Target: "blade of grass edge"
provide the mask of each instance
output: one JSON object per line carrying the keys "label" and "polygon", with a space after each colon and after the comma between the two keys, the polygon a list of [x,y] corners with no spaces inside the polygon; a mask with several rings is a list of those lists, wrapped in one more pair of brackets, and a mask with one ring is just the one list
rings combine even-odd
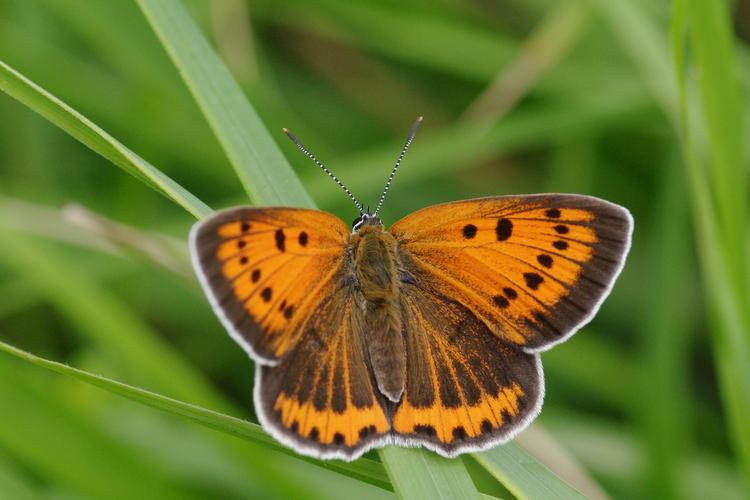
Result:
{"label": "blade of grass edge", "polygon": [[140,157],[84,116],[38,85],[0,60],[0,90],[22,103],[42,116],[88,147],[179,205],[198,218],[211,213],[211,208],[197,198],[165,174]]}
{"label": "blade of grass edge", "polygon": [[[394,490],[400,498],[454,499],[459,498],[479,498],[480,496],[463,462],[459,459],[446,459],[424,449],[413,449],[396,446],[389,446],[380,450],[380,456],[392,481]],[[398,466],[398,470],[392,469]]]}
{"label": "blade of grass edge", "polygon": [[190,15],[177,0],[136,0],[164,48],[172,60],[223,148],[244,188],[253,201],[260,204],[275,203],[294,206],[313,207],[314,203],[250,103],[224,63],[215,52]]}
{"label": "blade of grass edge", "polygon": [[513,441],[485,452],[472,454],[474,458],[516,496],[520,499],[548,498],[553,499],[581,499],[585,497],[573,487],[566,483],[545,466],[537,461]]}
{"label": "blade of grass edge", "polygon": [[260,425],[138,388],[84,371],[64,364],[39,357],[0,341],[0,350],[40,367],[74,378],[131,400],[170,414],[178,416],[212,429],[264,445],[271,449],[327,468],[361,480],[379,487],[390,490],[391,486],[380,465],[373,461],[365,458],[350,463],[339,461],[321,462],[315,459],[301,456],[292,450],[280,444],[265,432]]}
{"label": "blade of grass edge", "polygon": [[[210,46],[194,21],[177,0],[136,0],[186,82],[228,155],[246,189],[254,201],[259,204],[314,207],[314,203],[227,69]],[[399,494],[406,499],[423,496],[425,484],[431,484],[431,490],[440,496],[451,491],[451,496],[443,498],[478,497],[478,492],[462,462],[456,460],[450,467],[452,474],[445,476],[445,466],[440,457],[415,450],[403,450],[397,453],[391,453],[381,450],[380,455],[393,482],[400,487]],[[463,487],[458,491],[453,484],[459,484]],[[416,484],[414,476],[420,476],[420,481]]]}
{"label": "blade of grass edge", "polygon": [[[746,490],[750,491],[750,349],[746,335],[750,321],[743,311],[743,304],[747,305],[747,297],[739,297],[726,285],[732,282],[731,264],[722,250],[722,240],[716,224],[721,222],[715,212],[710,190],[711,182],[707,177],[722,165],[712,165],[713,169],[705,169],[702,164],[691,119],[691,107],[688,99],[686,47],[689,24],[704,21],[695,19],[695,12],[691,13],[691,7],[687,0],[677,0],[674,4],[670,32],[672,54],[678,87],[681,120],[680,132],[687,176],[691,192],[692,209],[696,222],[697,244],[703,278],[707,285],[705,294],[709,304],[709,316],[713,326],[714,352],[724,404],[727,409],[730,428],[735,438],[732,442],[744,473]],[[710,62],[704,53],[699,65],[703,71],[710,70]],[[700,43],[700,35],[693,33],[693,43]],[[735,229],[745,235],[744,223]],[[744,186],[745,178],[734,180]],[[720,80],[713,80],[713,85],[722,85]],[[743,272],[739,279],[746,279]]]}

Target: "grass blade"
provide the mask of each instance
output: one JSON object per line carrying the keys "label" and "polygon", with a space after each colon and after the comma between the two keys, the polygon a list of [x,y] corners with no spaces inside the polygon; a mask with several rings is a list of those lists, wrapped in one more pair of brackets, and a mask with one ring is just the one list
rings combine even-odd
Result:
{"label": "grass blade", "polygon": [[91,149],[184,208],[197,218],[211,213],[211,209],[173,180],[140,157],[84,116],[0,60],[0,89],[56,125]]}
{"label": "grass blade", "polygon": [[515,495],[520,498],[581,499],[585,497],[554,474],[545,466],[537,461],[516,444],[511,442],[485,452],[472,454],[474,458]]}
{"label": "grass blade", "polygon": [[[750,301],[747,286],[746,200],[744,191],[747,179],[743,159],[742,120],[732,43],[732,31],[725,3],[719,2],[704,5],[690,0],[677,0],[673,14],[671,39],[675,70],[679,88],[683,149],[697,232],[697,241],[710,317],[713,327],[714,352],[720,386],[735,450],[739,457],[748,490],[750,490],[750,349],[748,305]],[[686,34],[690,35],[695,55],[695,65],[703,77],[699,80],[700,96],[705,123],[709,155],[705,162],[698,145],[702,143],[691,123],[692,110],[688,98],[686,46]],[[725,123],[733,124],[738,130],[725,130]],[[723,133],[731,134],[730,138],[718,137]],[[740,212],[727,213],[732,207]],[[717,73],[706,78],[707,71]]]}
{"label": "grass blade", "polygon": [[270,199],[275,204],[309,207],[313,207],[313,202],[253,108],[225,65],[219,58],[190,15],[177,0],[137,0],[140,7],[186,83],[226,153],[248,195],[257,204],[267,204]]}
{"label": "grass blade", "polygon": [[[271,449],[311,462],[321,464],[318,460],[299,456],[294,451],[283,446],[263,431],[261,426],[250,422],[128,385],[53,361],[41,358],[0,341],[0,350],[40,367],[71,377],[145,405],[186,419],[212,429],[264,445]],[[379,464],[364,458],[354,463],[335,461],[324,462],[326,467],[386,489],[391,488],[388,480]]]}
{"label": "grass blade", "polygon": [[392,446],[381,449],[381,457],[392,480],[395,491],[402,498],[457,499],[479,498],[479,494],[469,475],[465,466],[460,459],[446,459],[426,450],[421,449],[417,450]]}

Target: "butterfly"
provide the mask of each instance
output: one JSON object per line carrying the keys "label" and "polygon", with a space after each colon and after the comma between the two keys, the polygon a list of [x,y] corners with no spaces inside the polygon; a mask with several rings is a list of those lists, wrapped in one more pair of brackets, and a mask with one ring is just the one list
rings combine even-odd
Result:
{"label": "butterfly", "polygon": [[414,137],[421,118],[415,122],[374,211],[366,210],[340,180],[310,153],[290,131],[284,130],[300,149],[342,187],[360,211],[351,228],[334,215],[316,210],[281,207],[239,207],[221,211],[195,224],[189,239],[194,269],[215,312],[233,339],[257,362],[253,400],[260,423],[276,439],[300,453],[324,459],[354,460],[372,448],[393,444],[425,447],[449,458],[468,451],[483,450],[511,439],[540,413],[545,389],[539,353],[568,338],[595,315],[621,270],[630,246],[633,220],[626,208],[594,197],[565,194],[497,196],[438,204],[410,214],[386,230],[378,215],[394,175]]}

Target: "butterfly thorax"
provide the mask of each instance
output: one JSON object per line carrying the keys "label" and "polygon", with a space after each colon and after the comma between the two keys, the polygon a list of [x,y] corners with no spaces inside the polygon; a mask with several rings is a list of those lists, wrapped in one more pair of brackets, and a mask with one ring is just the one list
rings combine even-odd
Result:
{"label": "butterfly thorax", "polygon": [[363,225],[350,237],[350,244],[355,282],[361,301],[363,335],[380,392],[394,402],[399,401],[404,388],[406,359],[402,332],[397,264],[396,241],[390,234],[384,231],[381,224]]}
{"label": "butterfly thorax", "polygon": [[393,300],[397,300],[398,290],[395,278],[396,274],[395,239],[388,233],[383,231],[382,226],[371,225],[362,227],[358,232],[352,235],[351,242],[353,252],[355,273],[359,287],[365,300],[376,305],[384,305]]}

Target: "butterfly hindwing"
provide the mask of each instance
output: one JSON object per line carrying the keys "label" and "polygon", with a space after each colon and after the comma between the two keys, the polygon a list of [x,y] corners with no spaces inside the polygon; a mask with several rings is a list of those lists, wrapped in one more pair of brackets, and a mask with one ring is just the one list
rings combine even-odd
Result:
{"label": "butterfly hindwing", "polygon": [[377,391],[365,349],[362,310],[355,305],[351,286],[342,278],[325,290],[325,299],[305,323],[300,341],[284,358],[278,366],[261,368],[256,376],[255,404],[262,423],[276,438],[303,453],[323,458],[340,458],[351,460],[377,444],[390,440],[390,419],[384,406],[383,396]]}
{"label": "butterfly hindwing", "polygon": [[391,229],[403,257],[419,276],[416,281],[421,285],[434,288],[455,299],[475,314],[500,338],[530,351],[543,350],[565,339],[591,318],[608,293],[622,266],[630,244],[632,217],[624,208],[597,198],[575,195],[541,195],[492,197],[437,205],[415,212],[396,223]]}
{"label": "butterfly hindwing", "polygon": [[235,340],[259,362],[273,365],[296,344],[302,332],[302,326],[309,315],[318,307],[324,296],[321,290],[328,285],[341,267],[349,232],[342,220],[324,212],[304,209],[243,207],[223,211],[195,225],[191,233],[191,251],[196,271],[215,311]]}
{"label": "butterfly hindwing", "polygon": [[501,341],[467,308],[433,288],[407,283],[402,288],[403,331],[407,349],[407,380],[405,392],[393,418],[393,430],[396,442],[412,445],[420,444],[449,457],[467,451],[483,449],[509,439],[539,413],[543,396],[543,377],[538,354],[530,354]]}

